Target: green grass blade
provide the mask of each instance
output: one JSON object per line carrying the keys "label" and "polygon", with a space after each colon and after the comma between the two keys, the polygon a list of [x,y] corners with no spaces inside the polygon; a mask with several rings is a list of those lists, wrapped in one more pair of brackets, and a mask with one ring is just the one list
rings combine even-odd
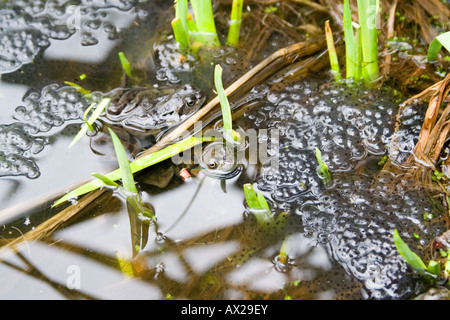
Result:
{"label": "green grass blade", "polygon": [[131,67],[130,64],[129,60],[128,60],[123,52],[120,52],[118,53],[119,57],[122,67],[126,74],[130,77],[132,77]]}
{"label": "green grass blade", "polygon": [[331,68],[332,71],[336,82],[341,84],[342,80],[342,76],[340,72],[340,69],[337,55],[334,43],[334,40],[331,28],[329,24],[329,20],[328,19],[325,23],[325,33],[329,56]]}
{"label": "green grass blade", "polygon": [[[92,125],[109,104],[111,100],[108,98],[104,98],[97,106],[90,118],[87,121],[82,127],[78,133],[72,141],[68,148],[70,148],[83,136],[84,136],[89,128],[88,125],[92,126]],[[90,110],[96,104],[92,104],[88,109]]]}
{"label": "green grass blade", "polygon": [[215,86],[219,99],[221,107],[223,122],[223,129],[226,131],[232,131],[232,117],[230,105],[227,97],[224,90],[222,80],[222,74],[223,68],[219,65],[215,66],[214,78]]}
{"label": "green grass blade", "polygon": [[358,7],[358,11],[361,30],[362,59],[363,71],[362,73],[365,80],[369,83],[374,81],[379,77],[378,54],[377,32],[376,25],[376,16],[377,12],[376,7],[376,0],[357,0]]}
{"label": "green grass blade", "polygon": [[433,40],[429,47],[427,56],[427,60],[430,61],[435,61],[437,58],[443,46],[449,51],[450,51],[450,31],[440,35],[434,39]]}
{"label": "green grass blade", "polygon": [[[183,141],[176,143],[156,152],[144,157],[138,159],[130,164],[130,167],[133,174],[155,164],[165,160],[197,145],[203,142],[209,142],[215,139],[212,137],[203,138],[191,137]],[[100,179],[95,179],[81,186],[70,192],[54,203],[53,206],[59,205],[71,199],[75,199],[80,196],[97,189],[98,189],[107,185]],[[112,181],[115,181],[121,178],[120,168],[115,170],[103,176]]]}
{"label": "green grass blade", "polygon": [[91,93],[90,91],[85,89],[79,85],[69,81],[64,81],[64,83],[68,85],[73,87],[82,94],[85,95],[87,95]]}
{"label": "green grass blade", "polygon": [[220,46],[220,43],[217,34],[213,14],[211,1],[203,0],[191,0],[191,5],[194,12],[194,16],[196,21],[196,25],[198,29],[197,37],[204,45],[209,46]]}
{"label": "green grass blade", "polygon": [[427,267],[419,256],[410,250],[410,249],[400,236],[397,230],[395,228],[393,235],[394,242],[397,248],[397,249],[401,255],[406,261],[407,263],[417,270],[422,271],[427,271]]}
{"label": "green grass blade", "polygon": [[358,65],[357,54],[357,47],[355,37],[353,30],[352,21],[351,8],[350,10],[349,0],[344,0],[343,12],[344,26],[344,35],[346,54],[346,75],[347,79],[356,79]]}
{"label": "green grass blade", "polygon": [[110,133],[117,158],[121,174],[121,178],[123,187],[130,192],[136,194],[138,193],[133,176],[133,172],[131,170],[130,165],[125,149],[122,144],[119,138],[111,128],[108,129]]}
{"label": "green grass blade", "polygon": [[230,139],[235,142],[240,142],[240,137],[238,133],[232,129],[232,117],[230,105],[227,96],[223,87],[222,78],[222,69],[220,65],[216,65],[215,67],[214,80],[217,93],[218,94],[221,107],[223,122],[223,126],[225,137]]}
{"label": "green grass blade", "polygon": [[230,45],[234,46],[239,44],[240,31],[242,20],[243,0],[233,0],[232,7],[231,15],[230,24],[227,40],[227,44]]}
{"label": "green grass blade", "polygon": [[102,181],[105,185],[115,187],[119,187],[119,184],[109,179],[105,176],[98,173],[92,173],[92,177],[93,176],[98,179]]}

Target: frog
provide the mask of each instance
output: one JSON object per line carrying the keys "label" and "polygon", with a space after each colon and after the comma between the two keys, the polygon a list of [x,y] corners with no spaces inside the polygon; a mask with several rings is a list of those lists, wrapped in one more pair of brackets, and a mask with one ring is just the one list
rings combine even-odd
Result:
{"label": "frog", "polygon": [[206,99],[206,95],[200,90],[195,89],[192,85],[186,84],[181,86],[121,87],[117,88],[105,94],[104,97],[111,99],[110,103],[106,109],[105,115],[101,117],[102,124],[99,129],[97,134],[91,143],[92,149],[95,150],[108,143],[104,141],[110,139],[107,130],[108,126],[116,132],[122,132],[121,137],[129,137],[122,141],[125,144],[132,155],[135,156],[144,149],[149,147],[157,141],[158,137],[171,128],[183,122],[198,110],[202,106]]}
{"label": "frog", "polygon": [[105,96],[112,100],[106,110],[106,122],[114,126],[120,126],[135,133],[140,132],[147,136],[150,135],[155,136],[162,131],[169,129],[181,123],[193,114],[202,106],[206,99],[205,94],[200,90],[196,90],[191,84],[186,84],[180,87],[151,87],[121,88],[114,90]]}
{"label": "frog", "polygon": [[238,163],[237,159],[236,148],[233,146],[226,143],[218,142],[213,142],[205,147],[200,158],[199,164],[202,171],[208,176],[219,179],[229,179],[236,176],[240,172]]}

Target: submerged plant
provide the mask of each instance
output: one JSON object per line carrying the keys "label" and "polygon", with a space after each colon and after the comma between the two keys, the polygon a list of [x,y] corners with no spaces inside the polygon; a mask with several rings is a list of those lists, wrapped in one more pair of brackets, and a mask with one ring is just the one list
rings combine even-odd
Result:
{"label": "submerged plant", "polygon": [[268,204],[264,196],[259,192],[255,192],[251,184],[244,184],[243,188],[246,201],[250,209],[250,211],[255,217],[261,226],[264,227],[268,226],[274,223],[274,219],[272,213]]}
{"label": "submerged plant", "polygon": [[118,55],[119,55],[119,59],[121,63],[123,69],[127,76],[132,77],[131,66],[129,60],[128,60],[123,52],[119,52]]}

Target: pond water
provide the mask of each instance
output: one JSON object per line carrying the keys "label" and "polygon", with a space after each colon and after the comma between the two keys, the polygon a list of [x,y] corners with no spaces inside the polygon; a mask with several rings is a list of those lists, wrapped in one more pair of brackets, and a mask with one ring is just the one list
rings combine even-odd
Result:
{"label": "pond water", "polygon": [[[254,162],[247,158],[239,166],[240,170],[224,179],[190,166],[192,177],[185,182],[178,174],[180,167],[170,159],[148,171],[160,177],[167,168],[175,168],[174,175],[163,189],[137,178],[143,201],[154,207],[157,223],[142,231],[128,210],[126,200],[117,193],[107,192],[95,205],[51,234],[20,246],[18,252],[4,255],[0,263],[1,299],[8,299],[406,299],[423,292],[427,287],[399,255],[392,240],[393,229],[398,229],[405,241],[421,255],[425,255],[433,238],[445,231],[440,199],[427,192],[421,184],[405,176],[382,170],[384,156],[400,164],[411,153],[422,125],[424,108],[415,104],[400,112],[401,126],[394,131],[399,105],[405,97],[386,87],[374,90],[345,88],[335,84],[327,71],[296,80],[274,77],[254,86],[246,97],[248,110],[233,123],[246,134],[254,133],[264,159]],[[152,87],[191,84],[203,90],[209,101],[213,96],[213,65],[219,62],[224,68],[224,83],[230,84],[257,62],[281,47],[299,40],[275,35],[250,63],[241,58],[249,49],[224,48],[206,52],[203,61],[178,61],[169,23],[173,17],[172,1],[79,1],[71,5],[54,1],[8,1],[0,11],[0,109],[0,205],[1,239],[6,241],[21,237],[62,210],[50,207],[58,194],[70,191],[73,184],[88,178],[92,172],[107,172],[118,167],[113,153],[105,145],[106,157],[92,152],[87,135],[71,148],[67,148],[83,122],[82,117],[91,100],[63,81],[75,82],[99,96],[120,86],[122,74],[118,53],[124,52],[141,80]],[[265,196],[275,217],[286,217],[287,223],[261,228],[245,202],[243,187],[248,182]],[[333,177],[329,184],[318,175],[315,148],[319,149]],[[287,248],[288,260],[283,264],[280,254],[281,247]],[[215,10],[228,10],[229,6],[216,6]],[[425,212],[435,219],[424,219]],[[141,247],[136,254],[137,242]]]}

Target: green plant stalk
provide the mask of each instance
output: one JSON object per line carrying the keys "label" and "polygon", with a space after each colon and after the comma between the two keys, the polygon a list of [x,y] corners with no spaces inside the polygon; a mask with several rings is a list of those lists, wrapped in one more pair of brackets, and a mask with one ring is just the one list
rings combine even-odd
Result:
{"label": "green plant stalk", "polygon": [[376,0],[357,0],[359,19],[361,28],[362,62],[362,68],[363,66],[362,74],[365,81],[369,83],[375,81],[379,77],[378,56],[378,48],[377,37],[376,20],[372,15],[376,15],[376,11],[371,13],[371,9],[376,7]]}
{"label": "green plant stalk", "polygon": [[185,37],[189,42],[188,25],[188,14],[189,16],[188,7],[188,0],[176,0],[175,7],[175,18],[176,18],[180,19],[182,26],[183,32],[186,34],[182,37]]}
{"label": "green plant stalk", "polygon": [[362,77],[362,54],[361,37],[361,33],[359,27],[356,31],[355,38],[356,42],[355,53],[355,63],[356,67],[354,71],[354,77],[355,81],[360,81]]}
{"label": "green plant stalk", "polygon": [[347,79],[357,79],[357,70],[359,62],[357,56],[357,47],[355,37],[353,30],[352,21],[351,11],[349,3],[349,0],[344,0],[343,10],[344,30],[344,35],[346,54],[346,75]]}
{"label": "green plant stalk", "polygon": [[129,161],[125,150],[119,138],[111,128],[108,128],[109,132],[111,136],[114,148],[119,165],[120,173],[123,187],[129,192],[134,194],[138,194],[138,190],[137,190],[133,176],[133,172],[131,170]]}
{"label": "green plant stalk", "polygon": [[[183,141],[176,143],[165,148],[138,159],[135,161],[130,163],[130,167],[133,174],[153,165],[193,147],[203,142],[209,142],[215,139],[212,137],[204,137],[200,138],[196,137],[191,137]],[[80,196],[107,185],[100,179],[95,179],[83,185],[68,193],[53,204],[54,207],[63,203],[71,199],[75,199]],[[117,169],[104,175],[108,180],[115,181],[121,178],[121,174],[120,169]]]}
{"label": "green plant stalk", "polygon": [[227,44],[233,46],[235,46],[239,44],[240,29],[241,27],[242,20],[243,0],[233,0],[232,7],[231,15],[230,24],[227,40]]}
{"label": "green plant stalk", "polygon": [[230,105],[227,96],[223,87],[222,78],[222,68],[219,64],[215,66],[214,79],[215,85],[221,107],[222,116],[223,120],[223,126],[225,138],[229,137],[232,141],[239,142],[240,138],[239,134],[233,130],[232,125],[232,115]]}
{"label": "green plant stalk", "polygon": [[[98,105],[97,107],[91,116],[87,121],[88,122],[84,124],[81,129],[72,141],[68,148],[71,148],[81,137],[85,135],[85,134],[91,125],[92,128],[92,125],[109,104],[111,100],[110,98],[104,98]],[[92,109],[92,107],[96,104],[92,104],[88,109],[88,110]]]}
{"label": "green plant stalk", "polygon": [[122,52],[120,52],[118,53],[119,57],[122,67],[126,74],[130,77],[132,77],[131,67],[129,61],[126,57],[124,53]]}
{"label": "green plant stalk", "polygon": [[230,105],[227,97],[224,90],[223,85],[222,78],[222,74],[223,68],[219,65],[215,65],[214,79],[215,87],[218,95],[221,107],[223,122],[223,129],[228,132],[232,130],[232,117]]}
{"label": "green plant stalk", "polygon": [[251,184],[244,184],[243,188],[246,201],[250,209],[250,212],[254,215],[261,227],[265,228],[273,225],[274,221],[273,217],[267,202],[263,195],[259,192],[256,194]]}
{"label": "green plant stalk", "polygon": [[329,23],[328,19],[325,23],[325,29],[326,39],[328,50],[331,68],[334,78],[337,83],[341,83],[342,81],[342,76],[340,72],[340,69],[337,55],[334,43],[334,40],[332,32]]}
{"label": "green plant stalk", "polygon": [[178,42],[181,49],[187,49],[189,46],[189,39],[188,34],[185,29],[184,29],[180,18],[176,18],[171,21],[171,23],[172,27],[176,41]]}
{"label": "green plant stalk", "polygon": [[211,1],[203,0],[191,0],[191,5],[194,12],[196,23],[198,29],[197,36],[202,43],[207,46],[220,46],[220,43],[217,34],[213,14]]}

